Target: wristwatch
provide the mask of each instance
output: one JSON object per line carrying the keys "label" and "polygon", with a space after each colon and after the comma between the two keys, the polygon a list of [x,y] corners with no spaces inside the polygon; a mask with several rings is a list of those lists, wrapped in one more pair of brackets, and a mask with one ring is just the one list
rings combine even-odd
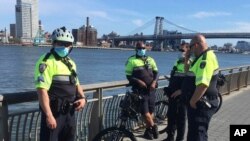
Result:
{"label": "wristwatch", "polygon": [[77,99],[85,99],[85,100],[87,104],[87,98],[83,95],[77,95]]}

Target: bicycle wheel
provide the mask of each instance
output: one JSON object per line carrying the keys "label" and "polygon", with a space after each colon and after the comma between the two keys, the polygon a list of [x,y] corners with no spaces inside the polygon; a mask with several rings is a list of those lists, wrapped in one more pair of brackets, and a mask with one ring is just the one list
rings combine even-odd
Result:
{"label": "bicycle wheel", "polygon": [[155,123],[157,124],[159,133],[161,134],[165,132],[166,131],[167,123],[167,119],[168,103],[169,105],[168,101],[158,101],[157,103],[156,101],[155,108]]}
{"label": "bicycle wheel", "polygon": [[125,129],[121,128],[114,127],[110,127],[110,128],[105,129],[97,134],[93,140],[94,141],[137,141],[137,140],[133,134],[133,133]]}
{"label": "bicycle wheel", "polygon": [[218,96],[218,100],[219,102],[218,107],[215,112],[216,113],[219,111],[222,105],[223,99],[222,100],[222,96],[219,92]]}

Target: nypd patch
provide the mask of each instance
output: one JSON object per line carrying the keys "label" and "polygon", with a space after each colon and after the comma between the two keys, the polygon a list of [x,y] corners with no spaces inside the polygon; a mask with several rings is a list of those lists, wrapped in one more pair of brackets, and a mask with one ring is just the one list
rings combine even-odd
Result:
{"label": "nypd patch", "polygon": [[44,72],[47,67],[48,66],[44,63],[41,63],[39,66],[39,72],[42,73]]}
{"label": "nypd patch", "polygon": [[41,83],[39,82],[44,82],[44,77],[43,76],[39,76],[37,79],[37,82]]}
{"label": "nypd patch", "polygon": [[200,64],[200,68],[203,69],[205,68],[206,64],[206,62],[201,62]]}

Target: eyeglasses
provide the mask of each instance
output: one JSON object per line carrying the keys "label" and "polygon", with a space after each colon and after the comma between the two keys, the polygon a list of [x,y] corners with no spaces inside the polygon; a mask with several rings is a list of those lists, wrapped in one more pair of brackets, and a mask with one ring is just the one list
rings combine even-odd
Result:
{"label": "eyeglasses", "polygon": [[60,46],[68,47],[72,45],[72,43],[70,42],[56,42],[57,45]]}
{"label": "eyeglasses", "polygon": [[194,44],[190,44],[189,46],[190,50],[196,43],[192,43]]}
{"label": "eyeglasses", "polygon": [[179,49],[180,52],[185,52],[185,50],[183,49]]}
{"label": "eyeglasses", "polygon": [[147,48],[141,47],[137,47],[138,50],[142,50]]}

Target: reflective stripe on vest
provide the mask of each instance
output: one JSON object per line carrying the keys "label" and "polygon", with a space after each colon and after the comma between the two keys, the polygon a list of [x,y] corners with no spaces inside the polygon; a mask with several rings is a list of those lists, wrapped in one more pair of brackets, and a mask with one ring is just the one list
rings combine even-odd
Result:
{"label": "reflective stripe on vest", "polygon": [[65,76],[61,75],[59,76],[55,76],[54,75],[53,80],[57,81],[61,81],[70,82],[70,76],[66,76],[65,74]]}
{"label": "reflective stripe on vest", "polygon": [[[196,75],[192,72],[190,71],[188,71],[185,76],[194,76]],[[213,72],[213,76],[218,74],[219,72],[219,70],[217,69]]]}

